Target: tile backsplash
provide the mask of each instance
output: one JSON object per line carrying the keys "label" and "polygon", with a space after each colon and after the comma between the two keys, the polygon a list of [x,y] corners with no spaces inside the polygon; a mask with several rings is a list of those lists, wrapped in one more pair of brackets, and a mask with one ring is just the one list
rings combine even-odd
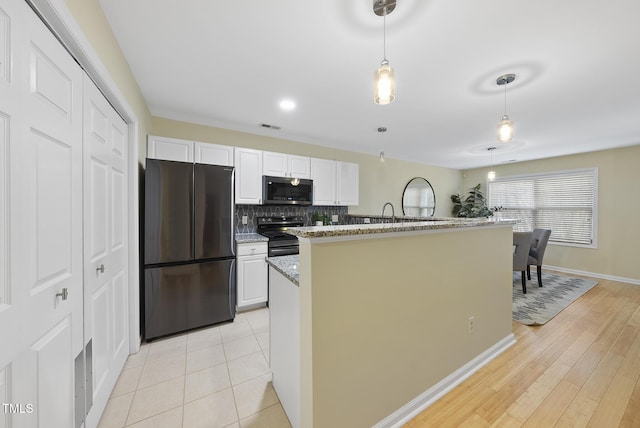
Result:
{"label": "tile backsplash", "polygon": [[[348,207],[344,206],[315,206],[303,207],[292,205],[236,205],[236,233],[254,233],[257,229],[257,217],[266,216],[300,216],[304,218],[305,226],[310,226],[312,223],[311,218],[314,213],[330,216],[339,215],[339,224],[345,224],[348,211]],[[246,225],[242,225],[242,217],[246,215],[248,220]]]}

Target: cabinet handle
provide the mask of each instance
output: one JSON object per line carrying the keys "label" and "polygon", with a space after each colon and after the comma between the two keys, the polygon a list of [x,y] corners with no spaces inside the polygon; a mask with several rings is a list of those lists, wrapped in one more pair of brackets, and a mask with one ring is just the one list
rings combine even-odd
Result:
{"label": "cabinet handle", "polygon": [[63,298],[61,299],[63,300],[67,300],[68,296],[68,289],[66,288],[62,288],[61,292],[58,293],[54,296],[59,297]]}
{"label": "cabinet handle", "polygon": [[101,264],[100,266],[96,268],[96,272],[99,273],[104,273],[105,271],[105,269],[104,264]]}

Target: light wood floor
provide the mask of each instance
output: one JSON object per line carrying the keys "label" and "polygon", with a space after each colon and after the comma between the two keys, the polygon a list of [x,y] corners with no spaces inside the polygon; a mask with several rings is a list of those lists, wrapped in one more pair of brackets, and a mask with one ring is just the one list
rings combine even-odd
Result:
{"label": "light wood floor", "polygon": [[576,427],[640,427],[640,286],[598,279],[598,285],[581,297],[544,326],[530,327],[513,322],[513,331],[517,339],[517,343],[408,423],[406,427]]}

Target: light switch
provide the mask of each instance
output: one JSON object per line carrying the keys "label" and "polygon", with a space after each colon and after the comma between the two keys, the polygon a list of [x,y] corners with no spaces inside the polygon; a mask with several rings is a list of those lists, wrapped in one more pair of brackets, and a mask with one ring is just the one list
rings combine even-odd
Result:
{"label": "light switch", "polygon": [[243,225],[247,225],[248,223],[248,217],[245,215],[243,215],[242,218],[242,223]]}

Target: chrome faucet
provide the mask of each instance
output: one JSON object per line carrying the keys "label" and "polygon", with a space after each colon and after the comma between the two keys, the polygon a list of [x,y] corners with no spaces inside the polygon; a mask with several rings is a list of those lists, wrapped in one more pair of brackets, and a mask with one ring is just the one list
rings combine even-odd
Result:
{"label": "chrome faucet", "polygon": [[386,202],[383,206],[382,215],[383,221],[384,223],[384,218],[385,210],[387,205],[390,205],[392,210],[392,222],[395,223],[395,212],[393,204],[390,202]]}

